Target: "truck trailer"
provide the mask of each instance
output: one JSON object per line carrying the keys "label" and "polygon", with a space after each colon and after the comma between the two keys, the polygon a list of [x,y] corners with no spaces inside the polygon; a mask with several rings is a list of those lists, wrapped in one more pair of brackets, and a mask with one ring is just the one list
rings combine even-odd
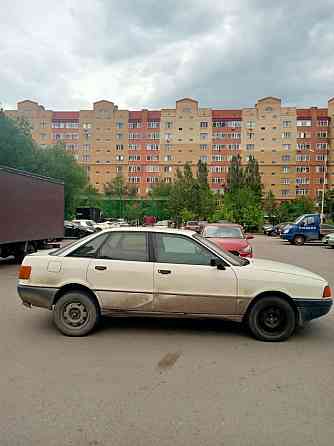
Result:
{"label": "truck trailer", "polygon": [[64,234],[64,184],[59,181],[15,169],[0,166],[0,257],[14,256],[19,263],[27,253],[31,253],[46,246],[48,241],[62,239]]}

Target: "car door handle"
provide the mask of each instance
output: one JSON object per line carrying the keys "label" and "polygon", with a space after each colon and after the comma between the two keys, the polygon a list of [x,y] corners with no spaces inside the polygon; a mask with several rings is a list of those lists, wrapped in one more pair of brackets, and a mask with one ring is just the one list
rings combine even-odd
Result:
{"label": "car door handle", "polygon": [[96,267],[95,265],[95,270],[102,271],[107,269],[107,267],[106,266],[98,265]]}
{"label": "car door handle", "polygon": [[169,274],[171,274],[171,270],[158,269],[158,273],[166,275]]}

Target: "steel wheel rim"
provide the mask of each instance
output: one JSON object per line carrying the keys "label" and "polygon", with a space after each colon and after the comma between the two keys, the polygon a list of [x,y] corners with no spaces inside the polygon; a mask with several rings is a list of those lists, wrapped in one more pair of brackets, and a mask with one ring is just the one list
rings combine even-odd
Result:
{"label": "steel wheel rim", "polygon": [[65,325],[72,329],[78,329],[84,327],[88,322],[89,318],[89,314],[86,307],[82,302],[76,301],[72,301],[64,306],[62,310],[61,315],[63,321]]}
{"label": "steel wheel rim", "polygon": [[265,332],[272,335],[276,335],[281,334],[284,330],[286,326],[287,320],[286,312],[280,307],[271,305],[271,306],[266,307],[259,312],[258,321],[260,328]]}

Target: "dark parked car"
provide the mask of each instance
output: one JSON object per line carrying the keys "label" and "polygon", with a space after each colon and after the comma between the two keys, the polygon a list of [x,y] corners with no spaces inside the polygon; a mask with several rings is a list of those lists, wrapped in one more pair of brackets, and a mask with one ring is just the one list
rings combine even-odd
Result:
{"label": "dark parked car", "polygon": [[73,222],[65,221],[64,224],[64,237],[67,238],[81,238],[92,234],[96,231],[92,228],[85,227],[74,223]]}

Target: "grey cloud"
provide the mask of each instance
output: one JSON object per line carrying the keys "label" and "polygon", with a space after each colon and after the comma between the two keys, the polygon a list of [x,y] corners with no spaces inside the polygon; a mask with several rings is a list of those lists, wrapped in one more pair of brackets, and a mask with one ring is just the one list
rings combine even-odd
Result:
{"label": "grey cloud", "polygon": [[[56,4],[50,0],[32,0],[29,7],[19,9],[20,0],[13,0],[7,17],[0,19],[0,57],[5,63],[0,71],[0,100],[6,105],[15,106],[16,101],[25,97],[35,99],[47,106],[67,109],[91,106],[90,102],[103,97],[129,108],[174,106],[176,98],[191,96],[199,100],[202,106],[240,107],[252,106],[258,98],[269,95],[280,96],[287,105],[326,105],[328,98],[334,96],[334,14],[332,1],[302,2],[262,0],[239,1],[195,0],[127,0],[119,1],[59,0]],[[44,28],[45,18],[39,11],[49,11]]]}

